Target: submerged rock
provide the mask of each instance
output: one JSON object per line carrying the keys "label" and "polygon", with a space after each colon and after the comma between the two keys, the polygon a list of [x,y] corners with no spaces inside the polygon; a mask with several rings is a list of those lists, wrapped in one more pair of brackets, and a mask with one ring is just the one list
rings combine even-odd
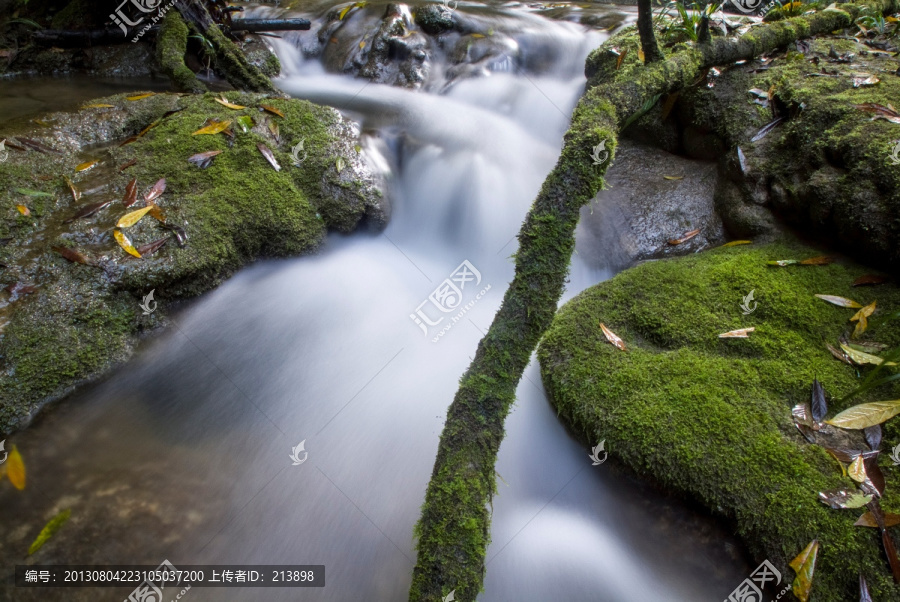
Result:
{"label": "submerged rock", "polygon": [[[43,116],[41,127],[27,120],[5,125],[0,136],[17,145],[31,140],[58,152],[9,149],[8,159],[0,165],[0,219],[0,287],[35,286],[29,295],[0,293],[0,433],[23,428],[46,402],[59,398],[80,382],[97,377],[129,356],[140,333],[161,324],[172,302],[207,291],[239,268],[257,258],[311,253],[319,247],[328,228],[347,233],[366,224],[379,229],[387,223],[389,208],[378,177],[360,151],[358,129],[334,110],[306,102],[242,93],[227,93],[227,101],[246,108],[226,108],[212,95],[159,94],[128,100],[124,94],[97,100],[92,108]],[[137,259],[126,253],[112,235],[121,216],[144,206],[142,194],[163,177],[166,191],[156,200],[162,222],[149,215],[122,231],[136,248],[170,238],[159,250]],[[229,121],[232,134],[194,135],[210,119]],[[221,150],[204,169],[187,162],[189,156]],[[128,182],[137,179],[138,201],[126,208],[122,201]],[[144,315],[140,301],[153,290],[160,310]],[[270,164],[257,145],[266,145],[280,170]],[[75,218],[96,204],[103,207],[85,218]],[[120,140],[142,131],[143,135],[121,147]],[[87,264],[66,260],[79,252]],[[70,178],[80,198],[76,198],[64,178]]]}
{"label": "submerged rock", "polygon": [[[562,420],[590,446],[604,439],[610,458],[728,519],[758,559],[768,559],[783,575],[782,587],[794,577],[787,563],[815,538],[823,548],[816,565],[813,590],[816,601],[841,602],[858,598],[858,573],[864,574],[876,599],[900,599],[900,588],[893,583],[877,531],[852,524],[865,510],[834,510],[819,502],[818,492],[834,488],[857,488],[822,447],[809,444],[793,424],[791,408],[809,401],[814,377],[831,393],[829,417],[859,402],[900,398],[900,385],[895,383],[846,403],[838,398],[858,386],[857,368],[836,360],[823,345],[846,333],[853,310],[833,306],[813,296],[825,292],[867,303],[876,300],[882,316],[900,309],[900,288],[893,285],[853,288],[853,280],[872,270],[846,260],[823,266],[770,267],[768,261],[821,255],[822,251],[792,241],[714,249],[690,256],[643,263],[581,293],[561,308],[537,351],[545,387]],[[881,504],[885,509],[900,506],[900,497],[884,453],[881,461],[888,483]],[[900,344],[900,333],[893,327],[870,328],[863,338],[894,346]],[[884,440],[888,446],[900,440],[900,418],[885,423]],[[627,352],[608,343],[597,322],[602,322],[626,342]],[[747,339],[720,339],[719,334],[745,327],[756,327]],[[847,431],[853,449],[868,449],[859,432]],[[752,290],[756,294],[748,316],[741,305]]]}

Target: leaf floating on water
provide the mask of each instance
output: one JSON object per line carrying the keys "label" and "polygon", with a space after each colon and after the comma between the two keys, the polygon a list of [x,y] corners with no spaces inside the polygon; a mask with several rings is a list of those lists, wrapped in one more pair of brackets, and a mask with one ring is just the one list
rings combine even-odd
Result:
{"label": "leaf floating on water", "polygon": [[[860,351],[849,346],[843,343],[840,343],[840,347],[853,362],[858,365],[867,365],[865,364],[880,365],[885,361],[881,357]],[[888,362],[884,364],[891,367],[897,364],[893,362]]]}
{"label": "leaf floating on water", "polygon": [[152,242],[137,248],[137,252],[142,256],[151,255],[157,251],[167,243],[171,239],[168,237],[164,237]]}
{"label": "leaf floating on water", "polygon": [[215,120],[211,120],[208,125],[192,133],[192,135],[213,135],[221,133],[231,125],[232,121],[228,120],[221,121]]}
{"label": "leaf floating on water", "polygon": [[62,246],[53,246],[52,249],[69,261],[74,263],[78,263],[86,265],[93,265],[81,252]]}
{"label": "leaf floating on water", "polygon": [[[867,511],[857,519],[853,526],[858,526],[874,528],[878,528],[878,524],[876,519],[872,512]],[[891,527],[900,524],[900,514],[884,513],[884,522],[886,527]]]}
{"label": "leaf floating on water", "polygon": [[144,215],[146,215],[153,207],[144,207],[144,208],[127,213],[119,219],[116,225],[117,228],[126,228],[131,227],[138,223]]}
{"label": "leaf floating on water", "polygon": [[257,147],[260,152],[269,163],[276,171],[280,171],[281,167],[278,163],[274,155],[270,149],[266,145],[261,143],[257,143]]}
{"label": "leaf floating on water", "polygon": [[66,509],[55,515],[43,528],[35,540],[30,546],[27,555],[32,555],[42,547],[63,525],[69,518],[71,514],[71,509]]}
{"label": "leaf floating on water", "polygon": [[13,444],[7,459],[6,470],[7,476],[15,488],[19,490],[24,490],[26,483],[26,471],[22,457],[16,446]]}
{"label": "leaf floating on water", "polygon": [[114,238],[118,243],[125,251],[131,255],[140,258],[141,256],[139,252],[135,249],[130,240],[122,231],[118,230],[114,230]]}
{"label": "leaf floating on water", "polygon": [[700,229],[696,229],[685,233],[682,237],[675,239],[671,239],[667,241],[671,245],[677,245],[682,244],[693,238],[699,234],[701,230]]}
{"label": "leaf floating on water", "polygon": [[755,142],[760,140],[766,136],[769,132],[783,122],[784,118],[780,117],[763,126],[759,131],[752,139],[751,137],[751,142]]}
{"label": "leaf floating on water", "polygon": [[202,169],[206,169],[211,165],[213,158],[225,151],[217,150],[202,153],[196,154],[190,157],[188,161]]}
{"label": "leaf floating on water", "polygon": [[252,117],[248,115],[243,115],[238,117],[237,116],[237,121],[244,133],[248,133],[254,126],[255,124]]}
{"label": "leaf floating on water", "polygon": [[131,101],[135,101],[140,100],[157,95],[153,92],[148,93],[144,93],[127,97],[126,96],[126,100]]}
{"label": "leaf floating on water", "polygon": [[859,404],[841,412],[831,419],[825,422],[844,429],[862,429],[883,423],[899,413],[900,413],[900,400],[891,400]]}
{"label": "leaf floating on water", "polygon": [[816,257],[810,258],[802,260],[799,263],[802,265],[828,265],[834,262],[834,257],[830,256],[818,256]]}
{"label": "leaf floating on water", "polygon": [[736,241],[731,241],[722,245],[722,247],[730,247],[749,244],[752,244],[753,241],[749,240],[734,240]]}
{"label": "leaf floating on water", "polygon": [[144,196],[144,200],[149,203],[160,197],[164,193],[166,189],[166,178],[160,178],[154,185]]}
{"label": "leaf floating on water", "polygon": [[827,403],[824,389],[820,382],[816,379],[814,379],[811,396],[811,406],[812,418],[816,423],[821,422],[827,413]]}
{"label": "leaf floating on water", "polygon": [[220,98],[213,99],[218,103],[226,107],[234,110],[238,110],[245,109],[246,107],[229,102],[224,96]]}
{"label": "leaf floating on water", "polygon": [[664,175],[663,178],[667,180],[673,180],[675,181],[684,179],[684,176],[672,176]]}
{"label": "leaf floating on water", "polygon": [[864,429],[864,437],[871,450],[877,450],[880,446],[882,439],[882,427],[878,424]]}
{"label": "leaf floating on water", "polygon": [[852,286],[861,286],[878,285],[886,283],[889,279],[886,276],[871,274],[861,276],[853,281]]}
{"label": "leaf floating on water", "polygon": [[123,198],[123,204],[125,208],[129,207],[135,203],[137,199],[137,179],[133,178],[126,186],[125,194]]}
{"label": "leaf floating on water", "polygon": [[735,330],[724,333],[718,335],[719,338],[749,338],[749,333],[755,331],[755,326],[746,328]]}
{"label": "leaf floating on water", "polygon": [[93,160],[82,163],[75,167],[75,172],[81,172],[89,170],[99,164],[99,160]]}
{"label": "leaf floating on water", "polygon": [[18,204],[20,205],[16,205],[17,210],[24,216],[30,216],[31,214],[29,208],[24,205]]}
{"label": "leaf floating on water", "polygon": [[79,219],[89,217],[111,204],[112,200],[110,200],[94,203],[83,208],[73,216],[65,220],[66,223]]}
{"label": "leaf floating on water", "polygon": [[284,118],[283,112],[275,107],[271,106],[272,105],[260,104],[261,108],[268,112],[278,116]]}
{"label": "leaf floating on water", "polygon": [[797,574],[792,584],[792,590],[795,596],[802,602],[808,602],[812,586],[813,577],[815,564],[819,547],[818,540],[813,540],[801,553],[790,562],[790,566]]}
{"label": "leaf floating on water", "polygon": [[608,328],[604,323],[600,322],[600,327],[602,331],[608,342],[616,347],[621,350],[626,351],[626,347],[624,341]]}
{"label": "leaf floating on water", "polygon": [[864,103],[862,104],[853,104],[852,106],[857,109],[874,114],[873,115],[872,119],[885,119],[891,122],[900,124],[900,113],[899,113],[891,107],[886,107],[876,103]]}
{"label": "leaf floating on water", "polygon": [[840,307],[851,308],[861,308],[862,305],[853,300],[838,296],[831,295],[815,294],[814,296],[827,302]]}
{"label": "leaf floating on water", "polygon": [[14,190],[16,193],[24,195],[35,198],[44,197],[52,198],[54,195],[45,192],[22,188],[15,188]]}
{"label": "leaf floating on water", "polygon": [[859,455],[851,462],[847,470],[849,477],[858,483],[862,483],[866,481],[867,477],[863,456]]}

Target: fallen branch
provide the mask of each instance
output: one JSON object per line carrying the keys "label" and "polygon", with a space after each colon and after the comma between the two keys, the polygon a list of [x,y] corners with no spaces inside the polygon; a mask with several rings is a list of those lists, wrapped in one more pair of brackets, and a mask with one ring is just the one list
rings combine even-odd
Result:
{"label": "fallen branch", "polygon": [[[418,554],[409,596],[410,602],[438,602],[453,589],[458,600],[475,600],[483,586],[485,552],[490,539],[489,505],[495,490],[495,460],[504,432],[504,422],[515,397],[515,390],[534,349],[555,314],[569,266],[580,209],[601,189],[604,175],[614,155],[619,131],[627,120],[650,98],[689,86],[705,68],[753,58],[798,39],[849,27],[864,5],[888,14],[898,9],[898,0],[874,0],[751,28],[741,39],[716,38],[712,42],[678,51],[661,61],[648,63],[634,79],[618,81],[603,67],[603,55],[592,55],[588,62],[589,88],[576,107],[557,164],[547,178],[520,231],[515,276],[490,327],[464,376],[448,413],[416,532]],[[603,141],[611,156],[598,166],[591,161],[592,149]]]}

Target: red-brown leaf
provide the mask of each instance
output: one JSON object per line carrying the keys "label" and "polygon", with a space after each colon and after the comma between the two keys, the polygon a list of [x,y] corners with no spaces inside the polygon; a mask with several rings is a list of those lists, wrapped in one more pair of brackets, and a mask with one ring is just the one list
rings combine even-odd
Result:
{"label": "red-brown leaf", "polygon": [[54,246],[51,248],[70,262],[79,263],[86,265],[92,265],[91,261],[84,255],[80,252],[63,246]]}
{"label": "red-brown leaf", "polygon": [[671,245],[678,245],[683,243],[691,239],[699,234],[701,230],[700,229],[696,229],[685,233],[682,237],[675,239],[671,239],[667,242]]}
{"label": "red-brown leaf", "polygon": [[888,277],[875,274],[868,274],[859,277],[853,281],[852,286],[859,286],[878,285],[886,283],[889,279]]}
{"label": "red-brown leaf", "polygon": [[137,248],[138,253],[142,256],[150,255],[154,253],[166,244],[170,239],[170,237],[165,237],[152,242]]}
{"label": "red-brown leaf", "polygon": [[151,202],[158,198],[165,192],[166,186],[166,178],[161,178],[144,196],[144,200],[147,202]]}
{"label": "red-brown leaf", "polygon": [[129,207],[135,203],[137,199],[137,180],[138,179],[134,178],[127,184],[125,194],[123,198],[123,204],[126,208]]}

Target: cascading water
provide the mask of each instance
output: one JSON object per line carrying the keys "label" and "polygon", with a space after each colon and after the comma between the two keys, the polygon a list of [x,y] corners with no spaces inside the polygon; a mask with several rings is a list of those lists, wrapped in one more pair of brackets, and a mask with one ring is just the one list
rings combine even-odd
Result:
{"label": "cascading water", "polygon": [[[325,564],[326,588],[191,589],[188,600],[405,601],[415,560],[413,528],[431,471],[446,409],[512,277],[516,232],[559,151],[569,115],[582,90],[584,57],[604,38],[575,24],[538,17],[523,6],[481,7],[466,14],[517,41],[521,62],[499,61],[483,76],[448,78],[449,64],[437,55],[424,89],[413,91],[326,72],[321,60],[300,51],[317,29],[272,40],[285,72],[278,84],[291,95],[335,107],[360,121],[363,151],[385,174],[394,216],[383,234],[331,235],[322,253],[313,257],[259,262],[173,316],[172,326],[107,381],[74,395],[16,439],[29,461],[30,489],[15,495],[0,489],[2,543],[14,538],[19,525],[39,523],[52,508],[72,507],[74,520],[94,523],[93,538],[72,542],[61,531],[43,562],[176,564]],[[488,551],[484,601],[576,601],[721,600],[750,572],[735,544],[713,522],[644,487],[609,463],[593,467],[586,448],[568,435],[548,403],[534,362],[521,383],[498,459],[499,493],[493,504],[492,542]],[[38,597],[15,591],[20,600],[122,600],[117,590],[38,590]],[[567,297],[611,275],[574,257]],[[301,441],[305,460],[296,466],[288,456]],[[10,552],[0,551],[5,568],[22,561]],[[280,12],[256,9],[254,16]]]}

